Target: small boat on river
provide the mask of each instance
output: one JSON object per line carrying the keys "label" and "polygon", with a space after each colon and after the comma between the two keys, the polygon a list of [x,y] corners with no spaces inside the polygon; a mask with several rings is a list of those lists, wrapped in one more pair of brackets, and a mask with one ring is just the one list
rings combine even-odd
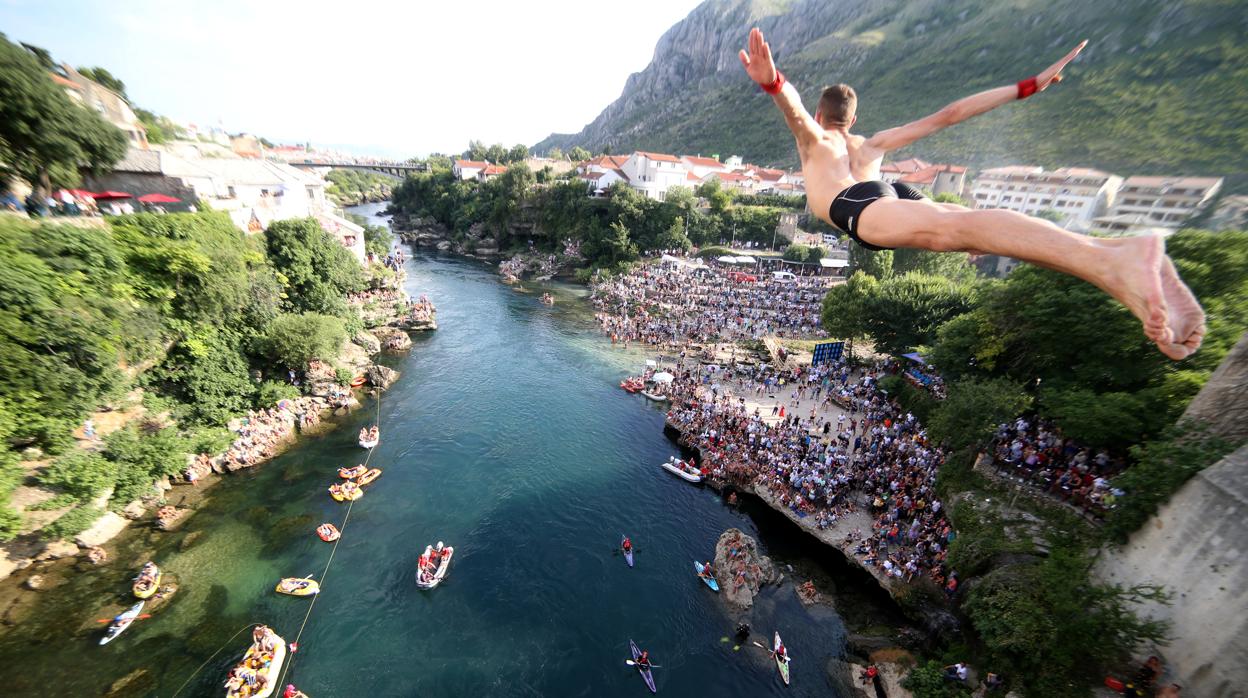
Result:
{"label": "small boat on river", "polygon": [[418,563],[418,571],[416,577],[416,585],[423,589],[432,589],[438,586],[447,574],[454,550],[452,546],[445,546],[440,540],[436,546],[427,546]]}
{"label": "small boat on river", "polygon": [[360,486],[368,485],[378,478],[382,474],[382,470],[379,468],[374,468],[359,476],[355,481]]}
{"label": "small boat on river", "polygon": [[350,480],[364,474],[368,469],[367,465],[361,464],[351,468],[341,467],[338,471],[339,476],[344,479]]}
{"label": "small boat on river", "polygon": [[317,594],[320,590],[319,583],[309,577],[303,578],[284,578],[275,586],[275,591],[282,594],[294,596],[311,596]]}
{"label": "small boat on river", "polygon": [[141,599],[148,599],[155,593],[158,588],[163,575],[158,566],[154,563],[150,561],[144,565],[139,574],[134,580],[132,590],[135,597]]}
{"label": "small boat on river", "polygon": [[364,493],[362,489],[353,481],[347,481],[341,483],[329,486],[328,490],[334,500],[339,502],[348,501],[354,501],[360,499]]}
{"label": "small boat on river", "polygon": [[227,691],[226,698],[269,698],[277,690],[283,664],[287,653],[286,642],[267,626],[257,626],[253,632],[253,642],[238,665],[231,670],[226,685]]}
{"label": "small boat on river", "polygon": [[332,523],[322,523],[316,530],[318,536],[325,542],[334,542],[340,538],[340,532]]}
{"label": "small boat on river", "polygon": [[690,462],[676,459],[672,456],[668,461],[660,464],[662,468],[691,483],[700,483],[702,479],[701,473]]}
{"label": "small boat on river", "polygon": [[718,592],[719,590],[719,586],[717,580],[711,575],[705,574],[706,567],[699,561],[694,560],[694,568],[699,578],[703,580],[713,591]]}
{"label": "small boat on river", "polygon": [[139,601],[124,612],[114,618],[108,628],[104,637],[100,640],[99,645],[104,645],[109,643],[123,632],[137,619],[145,605],[146,601]]}

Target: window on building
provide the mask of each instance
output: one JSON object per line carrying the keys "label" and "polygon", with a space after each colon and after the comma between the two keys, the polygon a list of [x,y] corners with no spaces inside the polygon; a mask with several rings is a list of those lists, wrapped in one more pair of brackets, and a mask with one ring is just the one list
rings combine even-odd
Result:
{"label": "window on building", "polygon": [[227,186],[227,194],[228,198],[236,198],[236,191],[234,186]]}
{"label": "window on building", "polygon": [[309,199],[316,199],[316,188],[311,185],[307,185],[305,189],[306,190],[306,194]]}

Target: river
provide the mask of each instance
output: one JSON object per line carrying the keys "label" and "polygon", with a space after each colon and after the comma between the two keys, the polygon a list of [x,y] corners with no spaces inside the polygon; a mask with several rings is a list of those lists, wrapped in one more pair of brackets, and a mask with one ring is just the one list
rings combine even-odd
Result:
{"label": "river", "polygon": [[[123,694],[170,696],[206,661],[181,695],[221,695],[225,674],[250,641],[233,633],[253,622],[265,622],[290,641],[298,637],[309,601],[273,593],[277,578],[321,572],[332,549],[312,533],[317,522],[340,522],[346,509],[325,493],[338,467],[363,461],[355,433],[380,413],[382,440],[371,461],[385,472],[355,506],[286,678],[312,696],[645,696],[643,681],[626,664],[629,637],[653,653],[658,690],[667,695],[843,696],[825,669],[845,648],[845,624],[831,606],[804,607],[790,582],[815,576],[838,588],[837,607],[858,602],[851,588],[860,581],[838,568],[831,554],[774,512],[751,503],[729,508],[715,492],[680,481],[656,466],[679,449],[662,435],[663,411],[615,386],[625,374],[638,371],[643,355],[614,348],[597,333],[582,288],[553,285],[558,302],[552,309],[500,283],[492,269],[479,262],[416,252],[407,263],[409,293],[429,295],[439,307],[439,331],[416,336],[410,353],[386,360],[403,376],[378,402],[370,400],[331,433],[306,439],[268,464],[224,479],[177,533],[130,533],[111,564],[96,569],[80,562],[59,587],[45,591],[34,614],[0,634],[0,683],[6,695],[101,695],[119,678],[143,670]],[[735,621],[723,602],[692,574],[692,561],[710,556],[719,533],[734,526],[756,536],[782,568],[796,567],[783,586],[765,589],[748,617],[760,641],[779,628],[792,652],[792,687],[784,688],[766,652],[727,641]],[[129,577],[149,555],[178,579],[182,588],[169,604],[106,647],[97,646],[103,619],[127,602]],[[457,549],[449,576],[441,587],[425,592],[414,587],[414,560],[426,544],[440,540]],[[636,567],[629,570],[616,548],[623,532],[637,545]],[[370,216],[380,204],[356,207]]]}

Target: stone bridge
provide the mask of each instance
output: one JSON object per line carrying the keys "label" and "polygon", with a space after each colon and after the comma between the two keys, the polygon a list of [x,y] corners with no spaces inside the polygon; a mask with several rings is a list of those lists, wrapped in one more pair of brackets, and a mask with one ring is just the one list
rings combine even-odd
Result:
{"label": "stone bridge", "polygon": [[403,180],[409,173],[429,171],[427,165],[388,163],[367,164],[339,162],[319,162],[306,161],[302,162],[288,162],[291,167],[310,169],[328,168],[335,169],[349,169],[363,171]]}

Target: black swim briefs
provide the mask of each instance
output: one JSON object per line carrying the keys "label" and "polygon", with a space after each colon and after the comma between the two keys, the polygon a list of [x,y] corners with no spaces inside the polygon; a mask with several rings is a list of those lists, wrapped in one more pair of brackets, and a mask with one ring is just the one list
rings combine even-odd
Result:
{"label": "black swim briefs", "polygon": [[862,211],[870,204],[883,197],[888,197],[921,200],[926,198],[921,192],[908,185],[900,183],[892,184],[881,181],[869,181],[855,184],[839,193],[830,206],[829,217],[834,225],[846,233],[857,243],[870,250],[881,251],[891,249],[874,245],[861,239],[857,232],[857,223]]}

